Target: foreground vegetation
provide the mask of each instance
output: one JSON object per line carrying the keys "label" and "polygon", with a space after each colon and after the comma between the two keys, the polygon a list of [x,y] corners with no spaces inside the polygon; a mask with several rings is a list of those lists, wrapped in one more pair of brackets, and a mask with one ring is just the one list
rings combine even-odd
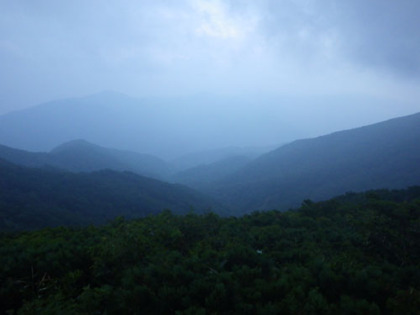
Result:
{"label": "foreground vegetation", "polygon": [[214,214],[177,216],[168,211],[158,215],[129,221],[119,218],[102,227],[69,228],[59,227],[15,234],[3,234],[0,239],[0,311],[15,314],[230,314],[416,314],[420,308],[420,187],[414,187],[403,191],[379,191],[360,194],[350,194],[328,201],[316,203],[306,200],[300,209],[281,213],[277,211],[258,212],[238,218],[222,218]]}

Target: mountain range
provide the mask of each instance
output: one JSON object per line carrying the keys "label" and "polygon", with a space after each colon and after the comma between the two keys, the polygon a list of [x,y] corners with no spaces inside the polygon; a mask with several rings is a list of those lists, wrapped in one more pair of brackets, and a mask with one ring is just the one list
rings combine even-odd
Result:
{"label": "mountain range", "polygon": [[166,162],[154,156],[128,151],[119,150],[107,148],[90,143],[84,140],[74,140],[60,145],[49,152],[30,152],[0,145],[0,158],[4,159],[16,164],[31,167],[51,167],[74,172],[88,172],[105,169],[109,169],[117,171],[131,171],[146,176],[157,178],[166,178],[170,172],[170,170]]}
{"label": "mountain range", "polygon": [[[139,99],[115,92],[108,91],[84,97],[64,99],[41,104],[22,110],[0,115],[0,144],[28,151],[49,151],[61,144],[77,139],[84,139],[89,142],[107,147],[150,154],[166,159],[173,159],[196,152],[201,152],[230,146],[234,144],[240,146],[265,146],[282,142],[282,136],[291,134],[281,131],[287,127],[286,123],[270,125],[258,112],[259,107],[248,100],[234,100],[207,97],[203,102],[203,98]],[[239,109],[245,105],[249,108],[246,112]],[[266,143],[259,144],[261,138],[266,139]],[[181,158],[180,165],[184,163]]]}
{"label": "mountain range", "polygon": [[258,156],[256,149],[250,148],[226,148],[219,150],[207,151],[208,155],[203,152],[182,156],[172,161],[166,161],[151,155],[128,151],[106,148],[80,139],[64,143],[47,152],[32,152],[0,145],[0,158],[19,165],[38,168],[54,168],[74,172],[89,172],[106,169],[118,171],[129,171],[141,175],[163,180],[193,185],[203,181],[212,182],[233,172]]}
{"label": "mountain range", "polygon": [[[204,208],[221,209],[219,213],[239,215],[257,210],[277,209],[284,210],[299,206],[303,200],[323,200],[351,191],[362,191],[372,189],[397,189],[420,184],[420,113],[354,129],[340,131],[315,138],[296,140],[263,154],[266,149],[250,148],[242,149],[233,147],[187,154],[175,159],[164,160],[152,155],[127,150],[115,149],[96,144],[106,140],[120,148],[125,146],[127,134],[145,149],[147,143],[162,146],[170,142],[172,146],[184,146],[178,142],[180,134],[173,138],[167,133],[174,125],[160,135],[168,139],[155,138],[150,128],[158,129],[169,118],[155,117],[154,109],[134,99],[112,93],[40,105],[35,108],[0,116],[0,158],[4,166],[0,171],[16,178],[31,178],[47,176],[47,182],[59,185],[58,176],[72,178],[71,185],[83,179],[104,177],[115,191],[120,191],[119,184],[131,191],[137,204],[148,200],[148,210],[137,214],[161,211],[163,207],[181,211],[178,205],[194,204],[195,208],[200,202],[191,203],[184,193],[187,188],[165,182],[177,183],[189,186],[195,201],[202,200]],[[40,202],[47,204],[50,194],[36,190],[35,196],[44,196]],[[90,201],[96,193],[90,188],[84,192]],[[4,175],[3,188],[10,193],[14,188],[8,185]],[[119,203],[120,210],[113,209],[115,215],[127,213]],[[134,178],[138,186],[126,183]],[[32,186],[24,191],[34,191],[35,181]],[[168,195],[177,197],[170,201],[166,200]],[[73,140],[85,135],[87,140]],[[109,138],[105,137],[103,130],[107,130]],[[148,184],[154,187],[150,192],[147,188]],[[123,100],[120,112],[117,105]],[[87,186],[80,181],[81,188]],[[143,118],[133,115],[134,111]],[[17,171],[19,175],[10,175]],[[39,185],[38,190],[45,186]]]}
{"label": "mountain range", "polygon": [[233,174],[213,183],[212,187],[208,192],[240,212],[261,209],[286,209],[299,205],[302,200],[307,199],[321,200],[350,191],[361,191],[369,189],[390,188],[404,188],[408,186],[420,184],[420,113],[412,115],[393,119],[383,122],[359,128],[339,132],[311,139],[298,140],[265,154],[251,162]]}

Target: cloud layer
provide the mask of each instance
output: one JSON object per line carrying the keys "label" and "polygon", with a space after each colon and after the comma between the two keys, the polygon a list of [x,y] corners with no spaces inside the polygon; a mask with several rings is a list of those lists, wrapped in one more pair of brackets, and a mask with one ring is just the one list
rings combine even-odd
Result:
{"label": "cloud layer", "polygon": [[186,0],[175,1],[163,0],[121,1],[77,0],[68,2],[16,0],[0,2],[0,60],[3,70],[0,75],[0,113],[55,98],[87,94],[108,89],[116,90],[136,96],[181,96],[208,93],[215,95],[278,95],[282,96],[339,95],[366,96],[395,101],[408,112],[418,109],[420,70],[420,19],[420,2],[408,0],[395,1],[327,0],[262,0],[258,1]]}

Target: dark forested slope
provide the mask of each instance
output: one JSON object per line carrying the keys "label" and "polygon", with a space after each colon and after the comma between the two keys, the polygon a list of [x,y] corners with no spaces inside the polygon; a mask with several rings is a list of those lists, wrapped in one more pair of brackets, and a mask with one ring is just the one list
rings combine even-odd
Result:
{"label": "dark forested slope", "polygon": [[229,204],[236,207],[240,211],[250,211],[258,209],[285,209],[297,205],[305,198],[320,200],[350,191],[359,191],[377,188],[403,188],[413,185],[420,184],[420,113],[414,115],[403,117],[364,127],[340,132],[316,138],[296,141],[262,156],[246,166],[233,175],[226,178],[213,186],[213,194]]}
{"label": "dark forested slope", "polygon": [[420,307],[420,187],[415,187],[404,191],[382,191],[347,195],[330,201],[315,203],[307,202],[297,211],[280,212],[276,211],[258,212],[238,218],[221,218],[213,214],[176,216],[168,212],[131,221],[119,219],[103,227],[88,227],[80,229],[56,228],[18,234],[0,234],[0,313],[21,314],[329,314],[417,314]]}
{"label": "dark forested slope", "polygon": [[74,140],[65,143],[55,148],[50,152],[30,152],[0,145],[0,158],[4,159],[18,165],[33,167],[52,167],[75,172],[88,172],[105,169],[121,171],[131,171],[143,175],[158,178],[167,178],[171,170],[164,161],[151,155],[141,154],[134,152],[118,150],[102,147],[88,142],[84,140]]}
{"label": "dark forested slope", "polygon": [[50,153],[51,158],[64,168],[73,171],[91,171],[103,169],[109,169],[123,171],[131,171],[142,175],[161,178],[167,178],[171,170],[164,161],[154,156],[146,154],[142,154],[135,152],[112,149],[99,146],[83,140],[75,140],[63,144],[53,149]]}
{"label": "dark forested slope", "polygon": [[170,184],[127,172],[101,171],[90,173],[72,173],[61,171],[41,169],[32,169],[14,165],[0,159],[0,230],[31,229],[49,226],[97,223],[103,223],[117,216],[139,217],[169,209],[177,213],[185,213],[193,209],[199,212],[207,211],[211,208],[215,211],[221,210],[218,204],[210,199],[191,189],[180,185]]}

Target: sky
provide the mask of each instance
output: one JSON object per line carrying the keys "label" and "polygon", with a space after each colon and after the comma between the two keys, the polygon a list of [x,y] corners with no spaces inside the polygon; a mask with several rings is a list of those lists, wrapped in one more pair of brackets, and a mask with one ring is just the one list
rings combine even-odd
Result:
{"label": "sky", "polygon": [[[305,122],[314,120],[312,134],[327,132],[318,126],[333,121],[328,130],[352,127],[420,111],[420,0],[195,0],[80,0],[66,1],[44,0],[0,0],[0,114],[29,107],[49,100],[87,95],[106,90],[111,90],[142,98],[177,98],[181,97],[207,98],[211,96],[254,100],[245,104],[240,110],[254,112],[256,108],[262,112],[293,113],[293,120],[306,113]],[[217,106],[203,102],[195,106]]]}

